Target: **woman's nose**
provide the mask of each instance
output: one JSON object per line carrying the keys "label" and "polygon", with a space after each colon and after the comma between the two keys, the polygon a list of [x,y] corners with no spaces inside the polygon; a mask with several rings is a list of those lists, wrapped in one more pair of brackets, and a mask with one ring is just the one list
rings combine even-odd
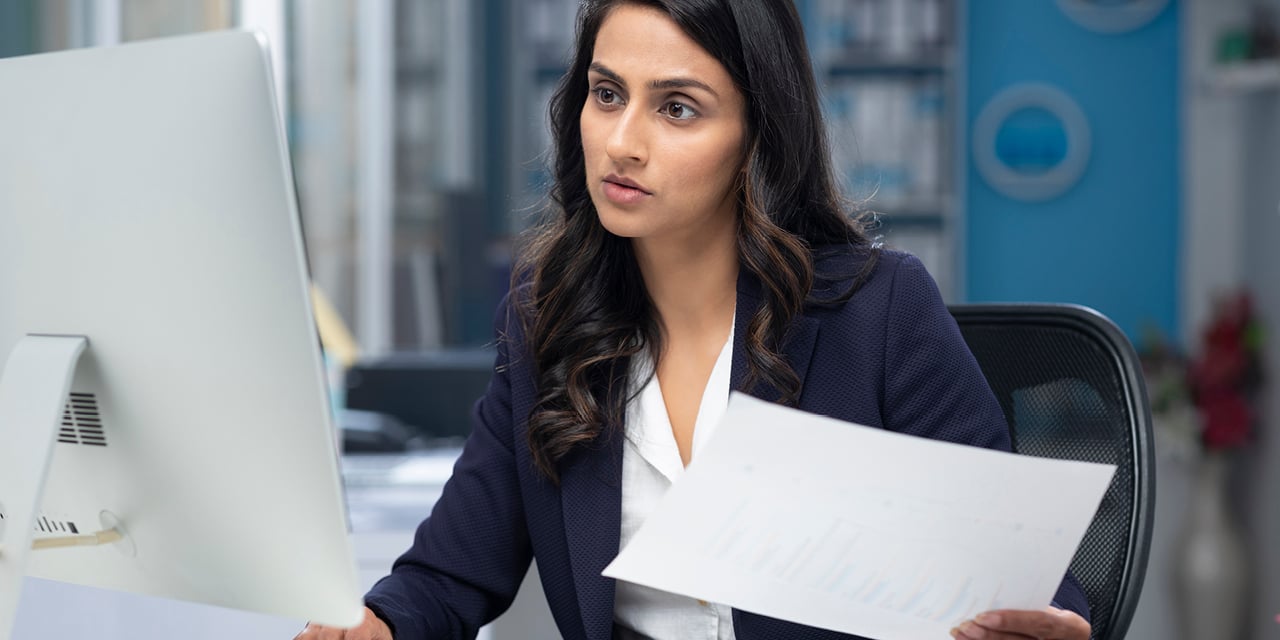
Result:
{"label": "woman's nose", "polygon": [[644,118],[641,110],[629,105],[619,115],[607,140],[606,151],[612,160],[619,163],[634,163],[643,164],[647,159],[647,144]]}

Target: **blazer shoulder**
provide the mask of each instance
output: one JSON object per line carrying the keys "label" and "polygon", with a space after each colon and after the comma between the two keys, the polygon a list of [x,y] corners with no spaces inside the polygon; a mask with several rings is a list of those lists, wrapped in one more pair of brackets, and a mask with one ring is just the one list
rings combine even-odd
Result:
{"label": "blazer shoulder", "polygon": [[[810,298],[813,307],[830,311],[866,311],[888,305],[896,295],[901,295],[901,289],[915,290],[924,284],[923,279],[932,285],[932,280],[921,262],[914,255],[901,251],[883,248],[867,248],[840,245],[829,247],[819,247],[814,252],[815,279]],[[836,302],[824,304],[824,299]]]}
{"label": "blazer shoulder", "polygon": [[834,244],[832,245],[819,245],[813,248],[812,253],[815,274],[821,278],[832,280],[842,279],[849,280],[855,278],[860,270],[867,268],[868,263],[872,263],[872,276],[892,271],[905,263],[919,263],[918,257],[906,252],[881,246],[866,246],[847,244]]}

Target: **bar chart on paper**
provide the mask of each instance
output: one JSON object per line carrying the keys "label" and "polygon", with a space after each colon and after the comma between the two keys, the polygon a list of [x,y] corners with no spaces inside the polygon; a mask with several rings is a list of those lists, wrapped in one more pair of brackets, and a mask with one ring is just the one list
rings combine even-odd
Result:
{"label": "bar chart on paper", "polygon": [[[1030,549],[1051,545],[1064,532],[1038,529],[1019,522],[1003,522],[958,514],[945,514],[944,506],[902,497],[876,499],[861,501],[851,509],[860,515],[856,519],[837,516],[818,517],[818,527],[795,528],[791,523],[815,520],[811,513],[788,518],[775,513],[763,519],[744,502],[726,506],[720,525],[698,542],[698,554],[736,572],[750,573],[783,587],[807,591],[814,597],[950,624],[982,611],[1005,607],[1007,595],[1056,586],[1061,576],[1018,573],[1012,581],[996,572],[971,575],[956,572],[946,555],[955,552],[954,532],[967,528],[991,536],[1016,533],[1019,544]],[[988,549],[969,547],[967,561],[994,567],[1005,565],[1010,554],[991,556]]]}

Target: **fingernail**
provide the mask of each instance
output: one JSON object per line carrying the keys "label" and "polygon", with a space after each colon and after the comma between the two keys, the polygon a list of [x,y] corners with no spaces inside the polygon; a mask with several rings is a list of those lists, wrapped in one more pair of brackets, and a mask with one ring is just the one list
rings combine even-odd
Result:
{"label": "fingernail", "polygon": [[980,640],[986,636],[986,630],[972,622],[966,622],[959,626],[960,630],[965,636],[974,640]]}
{"label": "fingernail", "polygon": [[959,629],[954,627],[950,629],[950,635],[954,638],[958,638],[959,636]]}
{"label": "fingernail", "polygon": [[1000,625],[1000,615],[988,612],[978,614],[975,618],[976,622],[983,625],[998,626]]}

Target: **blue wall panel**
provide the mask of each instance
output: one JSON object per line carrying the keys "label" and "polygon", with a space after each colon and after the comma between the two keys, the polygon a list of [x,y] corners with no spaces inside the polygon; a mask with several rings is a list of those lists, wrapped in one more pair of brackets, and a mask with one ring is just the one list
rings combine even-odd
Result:
{"label": "blue wall panel", "polygon": [[1089,31],[1070,20],[1051,0],[970,0],[965,18],[969,44],[967,78],[967,130],[990,98],[1009,86],[1030,82],[1051,84],[1071,96],[1087,116],[1093,136],[1090,162],[1078,184],[1050,202],[1020,202],[996,192],[967,161],[967,299],[974,301],[1052,301],[1088,304],[1112,318],[1133,339],[1148,322],[1176,339],[1179,221],[1179,109],[1177,0],[1152,22],[1127,34],[1105,35]]}

